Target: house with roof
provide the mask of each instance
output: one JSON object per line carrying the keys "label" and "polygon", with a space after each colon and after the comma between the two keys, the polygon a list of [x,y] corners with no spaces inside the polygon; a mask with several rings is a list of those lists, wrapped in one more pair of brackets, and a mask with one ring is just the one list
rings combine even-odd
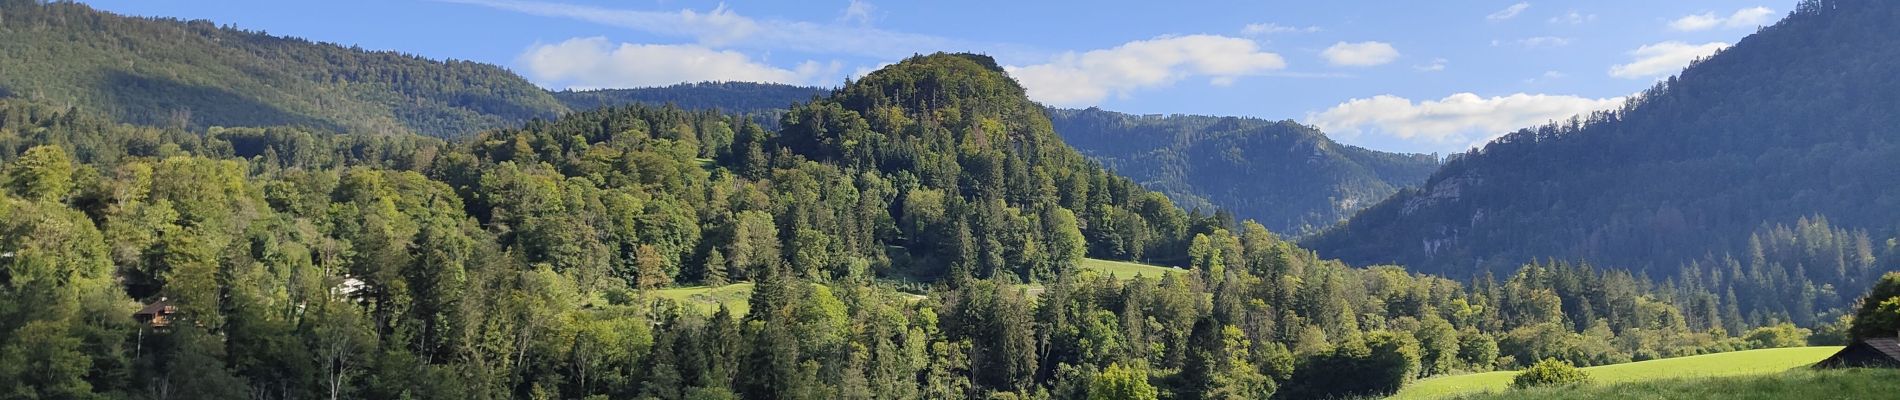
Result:
{"label": "house with roof", "polygon": [[1871,338],[1856,340],[1835,354],[1815,364],[1815,368],[1864,368],[1868,367],[1883,368],[1900,368],[1900,338],[1886,337],[1888,338]]}
{"label": "house with roof", "polygon": [[133,318],[143,326],[155,329],[164,329],[169,327],[172,322],[172,316],[176,311],[176,307],[166,299],[162,298],[160,300],[147,305],[133,314]]}

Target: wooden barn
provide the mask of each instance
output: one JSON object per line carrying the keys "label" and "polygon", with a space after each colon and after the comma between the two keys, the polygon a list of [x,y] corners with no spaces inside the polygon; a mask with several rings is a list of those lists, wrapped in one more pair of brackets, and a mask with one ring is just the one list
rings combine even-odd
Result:
{"label": "wooden barn", "polygon": [[1864,367],[1887,368],[1900,368],[1900,338],[1873,338],[1855,341],[1835,354],[1815,364],[1815,368],[1857,368]]}

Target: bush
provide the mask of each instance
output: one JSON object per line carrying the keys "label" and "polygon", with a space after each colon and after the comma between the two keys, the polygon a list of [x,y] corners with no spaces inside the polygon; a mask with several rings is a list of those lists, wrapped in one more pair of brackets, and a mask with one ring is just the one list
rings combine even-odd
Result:
{"label": "bush", "polygon": [[1744,337],[1749,342],[1749,347],[1758,349],[1792,347],[1802,346],[1806,344],[1811,334],[1810,329],[1800,328],[1788,322],[1775,325],[1756,328],[1748,332]]}
{"label": "bush", "polygon": [[1382,397],[1397,392],[1420,367],[1419,344],[1408,333],[1380,331],[1370,333],[1358,338],[1349,338],[1331,351],[1307,357],[1295,368],[1282,397],[1287,398],[1335,398]]}
{"label": "bush", "polygon": [[1148,375],[1145,370],[1139,367],[1130,368],[1111,363],[1109,367],[1095,377],[1088,391],[1088,399],[1095,400],[1155,400],[1158,395],[1157,390],[1148,381]]}
{"label": "bush", "polygon": [[1555,359],[1547,359],[1537,363],[1517,375],[1513,380],[1512,387],[1520,389],[1534,387],[1571,385],[1588,383],[1590,379],[1587,374],[1573,366],[1568,362]]}

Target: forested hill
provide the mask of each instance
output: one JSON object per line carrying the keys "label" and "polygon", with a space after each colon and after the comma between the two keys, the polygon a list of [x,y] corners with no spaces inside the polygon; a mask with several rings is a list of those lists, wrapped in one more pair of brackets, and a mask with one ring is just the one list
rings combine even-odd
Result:
{"label": "forested hill", "polygon": [[[1084,158],[1057,138],[1044,112],[986,56],[939,54],[908,59],[787,112],[776,133],[737,115],[642,105],[601,108],[448,140],[398,133],[328,133],[304,127],[238,127],[197,130],[119,124],[77,108],[0,99],[0,318],[0,383],[10,397],[127,399],[500,398],[810,399],[1089,398],[1341,398],[1388,394],[1416,378],[1521,366],[1550,357],[1586,365],[1798,343],[1807,333],[1787,324],[1763,327],[1724,314],[1724,298],[1701,286],[1661,284],[1622,272],[1564,263],[1531,264],[1506,277],[1465,283],[1388,267],[1356,268],[1319,258],[1255,224],[1189,212]],[[1085,257],[1162,261],[1187,268],[1137,267],[1151,276],[1122,276],[1084,267]],[[750,293],[709,311],[678,298]],[[1820,331],[1844,339],[1847,325],[1829,324]]]}
{"label": "forested hill", "polygon": [[1056,136],[1042,107],[1027,98],[1023,89],[987,56],[938,54],[913,58],[872,73],[837,91],[830,98],[796,107],[787,113],[777,143],[787,150],[816,160],[849,168],[882,171],[897,182],[913,186],[898,203],[906,233],[904,240],[912,253],[940,260],[965,259],[946,265],[970,267],[977,276],[988,276],[999,268],[1017,269],[1023,277],[1053,276],[1038,263],[1012,262],[1005,254],[1058,250],[1048,247],[1016,249],[1021,244],[1034,245],[1040,235],[1017,236],[1006,229],[1025,229],[1068,219],[1064,214],[1074,213],[1088,239],[1088,253],[1096,257],[1184,264],[1192,228],[1204,228],[1216,223],[1211,217],[1188,215],[1161,194],[1151,192],[1081,156]]}
{"label": "forested hill", "polygon": [[[1470,276],[1539,258],[1580,259],[1669,277],[1684,269],[1711,280],[1756,280],[1756,287],[1786,287],[1810,281],[1815,293],[1854,292],[1866,286],[1869,255],[1884,251],[1900,222],[1900,99],[1900,13],[1900,2],[1867,0],[1809,0],[1787,17],[1646,91],[1620,109],[1562,123],[1518,131],[1451,160],[1418,190],[1407,190],[1357,215],[1345,224],[1305,242],[1323,255],[1358,264],[1399,263],[1420,271]],[[1783,264],[1772,259],[1777,242],[1813,255],[1811,264]]]}
{"label": "forested hill", "polygon": [[[1178,115],[1163,117],[1137,116],[1091,108],[1085,110],[1047,109],[1055,132],[1085,156],[1168,197],[1185,208],[1207,211],[1226,210],[1243,219],[1255,219],[1276,232],[1304,234],[1328,227],[1406,186],[1421,183],[1438,165],[1435,155],[1393,154],[1338,144],[1315,129],[1289,121],[1271,121],[1249,118]],[[771,128],[790,105],[830,94],[830,89],[774,84],[735,82],[709,82],[649,88],[562,91],[553,93],[574,111],[625,104],[672,105],[691,110],[715,110],[756,116]]]}
{"label": "forested hill", "polygon": [[661,87],[619,89],[569,90],[554,92],[554,96],[573,110],[586,110],[603,107],[633,104],[644,104],[656,106],[671,104],[690,110],[715,110],[737,114],[774,115],[789,108],[795,103],[801,103],[829,95],[831,89],[768,83],[738,82],[702,82],[698,83],[685,83]]}
{"label": "forested hill", "polygon": [[371,51],[218,26],[210,22],[120,16],[73,3],[24,0],[0,0],[0,72],[0,97],[8,94],[50,104],[70,105],[108,114],[122,121],[147,125],[183,127],[297,125],[332,131],[373,132],[411,132],[444,137],[516,125],[533,117],[551,118],[567,110],[554,96],[507,70],[488,64],[460,61],[435,61],[397,52]]}
{"label": "forested hill", "polygon": [[1439,166],[1436,155],[1387,153],[1336,143],[1316,129],[1290,121],[1272,121],[1250,118],[1187,115],[1141,116],[1092,109],[1051,109],[1050,115],[1056,130],[1072,146],[1120,174],[1166,194],[1185,207],[1209,210],[1224,209],[1243,219],[1254,219],[1277,232],[1301,234],[1331,226],[1403,188],[1420,183]]}

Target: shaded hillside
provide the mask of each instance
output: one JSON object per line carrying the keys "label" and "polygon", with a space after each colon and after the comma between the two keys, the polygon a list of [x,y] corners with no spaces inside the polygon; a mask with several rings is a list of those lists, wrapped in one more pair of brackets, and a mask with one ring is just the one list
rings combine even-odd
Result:
{"label": "shaded hillside", "polygon": [[1249,118],[1182,115],[1159,116],[1136,116],[1092,108],[1083,110],[1051,109],[1050,116],[1057,132],[1082,153],[1153,190],[1163,192],[1187,208],[1226,209],[1241,218],[1257,220],[1276,232],[1301,234],[1328,227],[1406,186],[1420,184],[1438,165],[1435,155],[1387,153],[1336,143],[1316,129],[1290,121],[1271,121]]}
{"label": "shaded hillside", "polygon": [[[1900,2],[1861,0],[1804,1],[1795,13],[1650,89],[1620,109],[1562,123],[1515,132],[1450,161],[1419,189],[1404,191],[1306,243],[1325,255],[1357,264],[1399,263],[1421,271],[1468,277],[1544,257],[1583,260],[1680,280],[1683,287],[1712,287],[1721,297],[1744,299],[1742,309],[1725,312],[1737,318],[1760,318],[1789,312],[1796,322],[1812,319],[1807,313],[1843,305],[1883,267],[1873,257],[1890,249],[1889,238],[1900,224],[1900,111],[1900,23]],[[1778,309],[1753,307],[1765,301],[1814,303]]]}
{"label": "shaded hillside", "polygon": [[29,0],[0,0],[0,92],[45,103],[70,105],[103,112],[127,123],[178,127],[297,125],[332,131],[392,132],[403,131],[443,137],[514,125],[532,118],[552,118],[566,108],[541,88],[498,66],[464,61],[436,61],[396,52],[366,50],[216,26],[213,22],[119,16],[71,3],[43,3]]}

